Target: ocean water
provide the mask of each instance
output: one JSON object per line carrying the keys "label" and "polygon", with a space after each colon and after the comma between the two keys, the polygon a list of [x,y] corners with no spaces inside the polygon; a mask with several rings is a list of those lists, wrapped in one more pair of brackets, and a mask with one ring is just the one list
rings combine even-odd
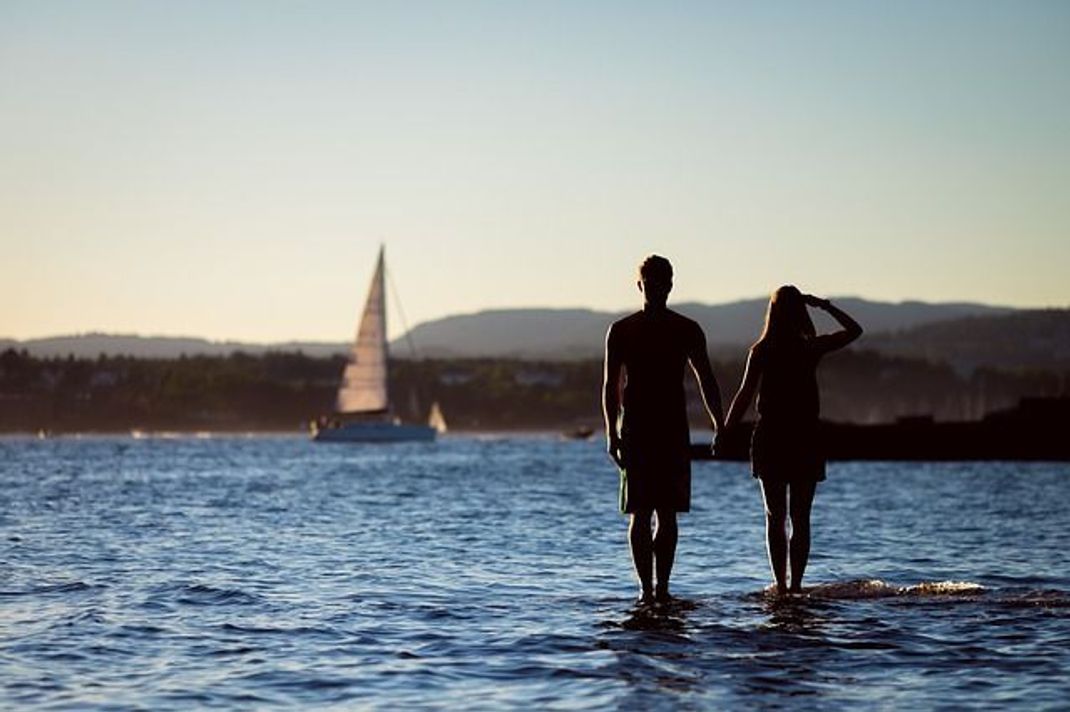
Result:
{"label": "ocean water", "polygon": [[316,445],[295,437],[0,440],[0,707],[188,709],[206,707],[689,709],[734,708],[832,709],[933,707],[1066,708],[1070,701],[1070,465],[1034,463],[834,463],[817,495],[807,595],[780,602],[768,597],[760,497],[744,463],[696,463],[692,512],[683,517],[673,588],[680,601],[661,610],[637,609],[623,517],[616,512],[617,476],[597,443],[565,442],[546,437],[449,437],[434,445],[370,446]]}

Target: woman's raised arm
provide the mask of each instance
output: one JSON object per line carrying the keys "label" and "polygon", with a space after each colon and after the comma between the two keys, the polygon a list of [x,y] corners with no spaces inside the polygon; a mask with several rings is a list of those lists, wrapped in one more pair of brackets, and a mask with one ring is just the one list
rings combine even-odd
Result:
{"label": "woman's raised arm", "polygon": [[808,294],[803,297],[806,304],[823,310],[831,316],[844,328],[840,331],[817,337],[815,343],[820,351],[827,352],[843,348],[861,336],[863,332],[862,326],[843,310],[832,304],[830,300],[818,298]]}

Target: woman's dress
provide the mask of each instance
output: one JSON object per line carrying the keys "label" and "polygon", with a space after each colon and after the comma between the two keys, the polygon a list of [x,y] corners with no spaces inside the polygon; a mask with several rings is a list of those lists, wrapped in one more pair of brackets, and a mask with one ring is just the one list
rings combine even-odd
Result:
{"label": "woman's dress", "polygon": [[765,341],[755,345],[752,357],[758,359],[762,373],[757,402],[758,419],[752,435],[751,448],[752,475],[764,481],[791,482],[817,482],[825,479],[825,459],[819,424],[819,402],[816,369],[821,354],[814,339],[796,338],[777,342]]}

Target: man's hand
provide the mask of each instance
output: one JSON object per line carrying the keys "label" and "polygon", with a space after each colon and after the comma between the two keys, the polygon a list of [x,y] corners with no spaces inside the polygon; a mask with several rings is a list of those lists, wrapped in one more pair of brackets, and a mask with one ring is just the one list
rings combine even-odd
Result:
{"label": "man's hand", "polygon": [[620,438],[616,434],[607,435],[607,452],[609,456],[618,467],[624,469],[624,461],[623,450]]}

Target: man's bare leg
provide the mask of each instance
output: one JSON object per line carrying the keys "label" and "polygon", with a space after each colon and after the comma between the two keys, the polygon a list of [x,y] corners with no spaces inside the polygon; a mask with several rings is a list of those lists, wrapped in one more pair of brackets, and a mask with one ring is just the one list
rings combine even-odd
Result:
{"label": "man's bare leg", "polygon": [[675,511],[658,509],[657,514],[657,527],[654,542],[654,551],[657,576],[657,582],[655,592],[655,599],[660,602],[669,601],[669,582],[673,566],[678,537],[678,527]]}
{"label": "man's bare leg", "polygon": [[654,556],[651,526],[652,511],[648,510],[641,510],[631,514],[629,529],[629,542],[635,571],[640,583],[642,592],[640,602],[647,603],[654,601],[653,580],[653,560]]}

